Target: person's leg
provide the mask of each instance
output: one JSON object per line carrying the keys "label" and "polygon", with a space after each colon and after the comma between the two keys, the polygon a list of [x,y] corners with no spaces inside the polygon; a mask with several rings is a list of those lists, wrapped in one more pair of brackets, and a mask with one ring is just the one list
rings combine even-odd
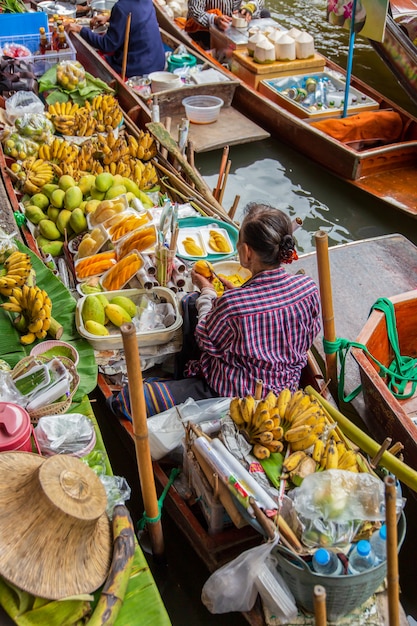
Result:
{"label": "person's leg", "polygon": [[193,40],[203,48],[207,50],[210,48],[210,35],[209,31],[202,30],[198,30],[198,31],[192,33],[188,33]]}

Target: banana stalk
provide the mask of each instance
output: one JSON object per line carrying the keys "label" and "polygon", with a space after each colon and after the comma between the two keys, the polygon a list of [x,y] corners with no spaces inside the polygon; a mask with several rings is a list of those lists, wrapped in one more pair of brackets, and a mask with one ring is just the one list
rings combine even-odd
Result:
{"label": "banana stalk", "polygon": [[[319,401],[323,407],[338,424],[345,435],[362,450],[373,458],[380,449],[380,445],[373,439],[365,433],[335,408],[310,386],[307,386],[306,392],[314,395]],[[417,472],[387,451],[381,457],[380,464],[386,468],[402,482],[415,491],[417,491]]]}

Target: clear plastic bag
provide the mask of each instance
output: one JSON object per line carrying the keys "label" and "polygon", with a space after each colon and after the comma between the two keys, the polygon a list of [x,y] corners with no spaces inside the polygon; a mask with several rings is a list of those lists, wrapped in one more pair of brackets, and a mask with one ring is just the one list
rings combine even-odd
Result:
{"label": "clear plastic bag", "polygon": [[115,505],[120,504],[124,505],[130,498],[131,490],[125,478],[118,476],[100,475],[99,477],[105,489],[107,497],[107,505],[106,512],[111,520]]}
{"label": "clear plastic bag", "polygon": [[62,415],[48,415],[40,418],[38,423],[35,429],[35,433],[42,453],[46,455],[58,454],[76,454],[87,447],[91,443],[94,436],[94,427],[91,421],[85,415],[78,413],[69,413]]}
{"label": "clear plastic bag", "polygon": [[58,63],[56,68],[57,76],[57,82],[64,90],[71,91],[85,87],[86,83],[85,70],[80,62],[72,60],[65,60]]}
{"label": "clear plastic bag", "polygon": [[15,120],[15,126],[21,136],[27,137],[39,142],[48,142],[54,133],[54,127],[51,121],[42,113],[26,113]]}
{"label": "clear plastic bag", "polygon": [[10,254],[18,249],[16,243],[14,239],[17,233],[15,232],[8,234],[0,227],[0,263],[3,264],[6,259]]}
{"label": "clear plastic bag", "polygon": [[7,117],[11,123],[14,123],[16,119],[25,114],[44,113],[44,105],[40,99],[32,91],[25,91],[18,91],[12,96],[6,99],[5,105]]}
{"label": "clear plastic bag", "polygon": [[295,619],[298,613],[295,599],[287,584],[282,576],[277,570],[277,558],[270,554],[266,559],[263,566],[259,571],[255,580],[255,584],[261,598],[264,606],[273,616],[274,620],[273,624],[286,624]]}
{"label": "clear plastic bag", "polygon": [[203,586],[201,598],[203,603],[211,613],[216,614],[237,611],[250,611],[254,606],[258,592],[256,580],[272,550],[278,542],[278,534],[273,540],[241,553],[237,558],[223,566],[211,575]]}

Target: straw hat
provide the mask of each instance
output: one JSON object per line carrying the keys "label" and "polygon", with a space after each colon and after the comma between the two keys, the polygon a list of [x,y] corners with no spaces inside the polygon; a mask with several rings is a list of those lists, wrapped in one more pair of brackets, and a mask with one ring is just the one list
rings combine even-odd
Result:
{"label": "straw hat", "polygon": [[110,523],[105,511],[107,503],[106,492],[98,476],[82,461],[69,455],[56,455],[46,459],[31,452],[0,452],[0,575],[16,586],[34,595],[54,600],[78,594],[90,593],[99,588],[106,578],[110,565],[112,542]]}

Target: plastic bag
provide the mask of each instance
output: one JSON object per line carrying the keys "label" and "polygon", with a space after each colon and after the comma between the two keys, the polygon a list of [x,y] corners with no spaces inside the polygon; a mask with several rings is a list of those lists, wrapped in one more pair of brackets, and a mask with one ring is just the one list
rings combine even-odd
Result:
{"label": "plastic bag", "polygon": [[3,149],[5,154],[15,159],[23,160],[31,156],[37,156],[39,149],[39,144],[28,137],[24,137],[16,132],[11,132],[13,133],[4,136],[3,142]]}
{"label": "plastic bag", "polygon": [[72,60],[64,60],[57,64],[56,70],[57,82],[65,91],[71,91],[85,87],[86,83],[85,70],[80,62]]}
{"label": "plastic bag", "polygon": [[44,105],[40,99],[31,91],[17,91],[14,95],[6,99],[5,105],[7,117],[11,123],[14,123],[16,119],[25,114],[44,113]]}
{"label": "plastic bag", "polygon": [[278,534],[273,540],[241,553],[237,558],[223,566],[213,573],[203,586],[201,598],[203,603],[211,613],[216,614],[237,611],[250,611],[254,606],[258,592],[256,581],[257,577],[264,565],[267,558],[278,541]]}
{"label": "plastic bag", "polygon": [[52,123],[44,114],[38,113],[26,113],[15,120],[15,126],[21,136],[27,137],[39,142],[48,142],[54,133],[54,127]]}
{"label": "plastic bag", "polygon": [[130,499],[131,490],[125,478],[118,476],[100,475],[99,477],[105,489],[107,497],[107,504],[106,511],[110,519],[112,519],[113,510],[116,505],[120,504],[124,505],[126,501]]}
{"label": "plastic bag", "polygon": [[77,413],[69,413],[64,415],[49,415],[41,417],[35,429],[35,432],[42,454],[48,455],[57,454],[76,454],[83,450],[90,444],[95,442],[95,436],[94,427],[91,421],[85,415]]}
{"label": "plastic bag", "polygon": [[[322,472],[315,473],[305,477],[300,487],[294,489],[291,493],[295,508],[300,516],[307,519],[314,519],[319,518],[341,522],[348,522],[352,520],[360,520],[381,521],[385,519],[385,499],[384,484],[382,480],[368,473],[354,473],[343,470],[327,470]],[[401,513],[404,503],[400,496],[397,500],[397,513]]]}
{"label": "plastic bag", "polygon": [[273,555],[269,555],[265,561],[264,565],[259,571],[255,580],[255,584],[261,598],[264,606],[273,616],[274,620],[274,624],[287,624],[292,621],[297,617],[298,611],[295,599],[287,584],[281,575],[277,570],[277,560]]}
{"label": "plastic bag", "polygon": [[341,523],[331,520],[324,520],[320,518],[313,519],[306,519],[301,517],[300,521],[302,521],[303,529],[301,537],[302,543],[309,548],[315,548],[322,547],[326,548],[330,546],[337,547],[342,549],[350,545],[359,529],[361,522],[354,520],[349,520]]}
{"label": "plastic bag", "polygon": [[10,254],[18,249],[14,237],[18,234],[15,232],[8,234],[0,227],[0,263],[3,264],[6,259]]}

